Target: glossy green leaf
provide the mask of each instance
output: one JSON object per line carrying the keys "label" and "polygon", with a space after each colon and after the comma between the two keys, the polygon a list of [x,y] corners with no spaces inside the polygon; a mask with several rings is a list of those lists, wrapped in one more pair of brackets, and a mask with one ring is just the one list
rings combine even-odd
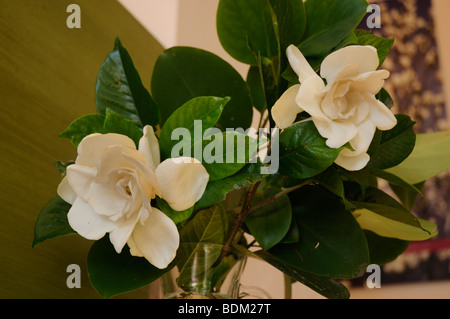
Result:
{"label": "glossy green leaf", "polygon": [[172,264],[164,269],[159,269],[150,264],[144,257],[135,257],[130,255],[128,246],[125,246],[120,254],[116,252],[109,239],[108,235],[93,244],[89,252],[87,259],[87,268],[91,284],[99,293],[104,298],[110,298],[117,295],[132,291],[145,286],[154,281],[169,271],[173,266]]}
{"label": "glossy green leaf", "polygon": [[[412,195],[413,193],[416,197],[420,196],[425,199],[424,196],[420,190],[414,185],[412,185],[408,183],[402,179],[397,176],[390,173],[386,171],[381,170],[377,170],[371,169],[373,170],[370,170],[372,174],[388,182],[389,182],[390,185],[394,185],[403,188],[408,194],[412,194],[409,196],[414,196]],[[411,208],[413,207],[408,207]]]}
{"label": "glossy green leaf", "polygon": [[264,85],[264,81],[262,75],[258,66],[251,66],[248,72],[246,81],[251,93],[253,104],[256,109],[262,114],[267,107],[266,95]]}
{"label": "glossy green leaf", "polygon": [[155,127],[159,122],[159,108],[147,90],[143,85],[139,75],[128,52],[117,37],[115,44],[114,50],[110,53],[100,69],[97,79],[95,95],[98,113],[105,115],[107,107],[120,115],[134,122],[137,126],[142,127],[148,124]]}
{"label": "glossy green leaf", "polygon": [[450,167],[450,132],[437,132],[439,133],[418,134],[415,147],[410,156],[400,164],[387,170],[389,172],[398,176],[410,184],[417,184],[435,176],[449,169]]}
{"label": "glossy green leaf", "polygon": [[226,211],[222,205],[214,205],[209,208],[197,212],[192,220],[184,227],[180,233],[180,243],[192,243],[196,244],[200,243],[219,244],[224,244],[228,231],[228,218]]}
{"label": "glossy green leaf", "polygon": [[[191,142],[190,145],[192,145],[197,141],[202,140],[206,130],[214,126],[220,118],[224,108],[230,99],[228,98],[204,97],[198,97],[190,100],[185,103],[172,114],[167,120],[162,127],[159,140],[162,156],[167,158],[171,157],[173,146],[180,142],[176,133],[181,128],[185,128],[189,134]],[[191,155],[192,157],[193,150],[192,149]]]}
{"label": "glossy green leaf", "polygon": [[400,114],[396,116],[398,123],[393,129],[382,132],[380,143],[375,153],[371,155],[371,159],[368,165],[370,167],[380,169],[385,169],[393,167],[399,164],[409,156],[413,150],[416,142],[416,135],[413,129],[415,123],[406,115]]}
{"label": "glossy green leaf", "polygon": [[389,185],[392,190],[402,203],[408,210],[412,211],[415,206],[417,200],[419,195],[417,191],[422,192],[425,182],[422,182],[411,186],[415,187],[413,189],[407,188],[391,183],[389,183]]}
{"label": "glossy green leaf", "polygon": [[380,236],[399,239],[409,241],[420,241],[427,240],[437,235],[436,229],[436,225],[425,220],[420,219],[416,219],[414,224],[410,222],[410,218],[406,216],[403,211],[387,206],[372,204],[365,208],[356,210],[353,213],[357,221],[363,229],[372,231]]}
{"label": "glossy green leaf", "polygon": [[369,246],[370,262],[372,264],[383,265],[393,261],[406,250],[409,246],[409,241],[407,241],[391,238],[382,237],[370,231],[364,231]]}
{"label": "glossy green leaf", "polygon": [[251,163],[246,165],[240,170],[235,174],[225,178],[208,183],[208,184],[202,197],[195,205],[195,209],[199,209],[206,208],[213,205],[218,203],[226,199],[227,194],[234,190],[243,188],[260,181],[263,177],[260,171],[262,167],[258,164]]}
{"label": "glossy green leaf", "polygon": [[436,225],[427,221],[417,218],[397,201],[381,190],[375,188],[371,188],[365,191],[365,200],[352,202],[357,209],[353,213],[357,221],[363,229],[371,231],[382,237],[394,238],[409,241],[418,241],[430,239],[436,235]]}
{"label": "glossy green leaf", "polygon": [[376,98],[380,101],[391,110],[394,105],[394,102],[388,91],[386,89],[382,88],[378,94],[377,93]]}
{"label": "glossy green leaf", "polygon": [[[280,242],[286,235],[290,229],[292,218],[292,210],[288,196],[285,195],[269,204],[251,213],[246,219],[245,223],[251,233],[260,245],[262,249],[267,250]],[[257,192],[254,197],[252,204],[255,205],[280,192],[280,189],[269,188]]]}
{"label": "glossy green leaf", "polygon": [[137,149],[139,145],[139,141],[143,135],[142,129],[138,128],[135,123],[119,115],[110,109],[108,107],[106,110],[106,118],[104,122],[104,126],[103,131],[105,133],[115,133],[125,135],[131,138],[134,142]]}
{"label": "glossy green leaf", "polygon": [[292,278],[300,282],[328,299],[350,299],[350,294],[347,288],[342,284],[330,278],[315,275],[292,266],[279,259],[265,251],[257,251],[256,255],[282,272]]}
{"label": "glossy green leaf", "polygon": [[328,54],[344,40],[359,24],[364,16],[367,12],[368,3],[364,0],[306,0],[305,7],[307,23],[305,34],[303,35],[304,40],[300,43],[299,48],[305,56],[323,56]]}
{"label": "glossy green leaf", "polygon": [[247,129],[252,124],[253,111],[250,93],[245,82],[237,71],[229,64],[219,57],[209,52],[199,49],[187,47],[173,47],[163,52],[159,57],[154,66],[151,85],[153,95],[161,110],[161,123],[165,122],[175,110],[193,98],[201,96],[231,97],[216,126],[223,130],[227,128],[240,128]]}
{"label": "glossy green leaf", "polygon": [[363,274],[369,261],[369,253],[365,237],[363,232],[351,213],[347,211],[339,198],[319,186],[306,186],[290,194],[293,216],[299,228],[300,239],[298,243],[290,244],[279,244],[269,250],[270,254],[292,267],[319,276],[323,276],[331,278],[354,278]]}
{"label": "glossy green leaf", "polygon": [[333,164],[342,149],[335,149],[329,148],[326,144],[326,140],[320,135],[312,121],[304,121],[293,125],[283,131],[280,135],[280,172],[293,178],[304,179],[314,176],[322,172]]}
{"label": "glossy green leaf", "polygon": [[88,114],[77,119],[71,123],[67,129],[63,132],[59,134],[59,137],[68,138],[71,142],[74,147],[78,147],[78,145],[85,136],[95,133],[103,133],[103,128],[105,119],[105,115],[95,114]]}
{"label": "glossy green leaf", "polygon": [[[197,212],[193,219],[184,227],[180,233],[180,247],[177,252],[176,262],[179,272],[179,276],[177,280],[179,286],[191,289],[203,293],[212,290],[211,281],[197,283],[193,288],[192,276],[194,269],[196,276],[201,277],[206,273],[213,276],[212,267],[220,255],[222,250],[222,246],[225,242],[228,231],[228,217],[223,206],[217,205]],[[203,251],[204,246],[201,244],[209,244],[207,251]]]}
{"label": "glossy green leaf", "polygon": [[56,196],[48,202],[41,211],[35,224],[33,241],[32,246],[34,246],[48,239],[63,236],[71,235],[76,233],[70,226],[67,219],[67,214],[72,205],[66,202],[58,196]]}
{"label": "glossy green leaf", "polygon": [[[217,30],[220,41],[223,47],[232,57],[241,62],[248,64],[256,64],[254,52],[260,52],[261,56],[271,59],[273,57],[278,56],[278,48],[277,35],[274,28],[272,9],[269,2],[264,0],[248,0],[244,1],[238,0],[220,0],[217,12]],[[252,45],[252,50],[248,44],[250,41]]]}
{"label": "glossy green leaf", "polygon": [[[209,173],[211,182],[225,178],[236,173],[244,167],[256,154],[258,147],[258,140],[241,133],[233,131],[228,131],[221,133],[217,133],[210,136],[210,140],[204,140],[203,142],[201,158],[194,153],[194,157],[201,161],[203,165]],[[194,149],[197,147],[194,144]]]}
{"label": "glossy green leaf", "polygon": [[296,45],[299,44],[304,34],[306,27],[306,16],[304,4],[302,0],[269,0],[276,17],[281,52],[284,53],[287,47],[292,44]]}

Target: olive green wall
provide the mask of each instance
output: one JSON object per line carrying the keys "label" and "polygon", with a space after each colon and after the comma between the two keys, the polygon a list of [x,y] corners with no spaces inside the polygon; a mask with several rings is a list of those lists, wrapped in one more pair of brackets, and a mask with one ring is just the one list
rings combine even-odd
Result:
{"label": "olive green wall", "polygon": [[[86,258],[91,242],[77,235],[48,240],[32,248],[34,224],[41,208],[55,195],[60,176],[54,165],[55,160],[67,161],[75,158],[75,151],[68,141],[57,136],[73,120],[86,113],[95,113],[94,95],[97,72],[107,55],[114,47],[114,40],[117,35],[131,55],[146,87],[149,88],[153,64],[163,49],[116,0],[37,0],[0,0],[0,185],[0,298],[98,298],[99,296],[89,284],[86,269]],[[69,14],[65,11],[70,3],[77,3],[81,9],[81,29],[69,29],[65,23]],[[66,287],[67,274],[66,269],[69,264],[79,264],[82,272],[81,289]],[[143,289],[123,297],[147,297],[147,290]]]}

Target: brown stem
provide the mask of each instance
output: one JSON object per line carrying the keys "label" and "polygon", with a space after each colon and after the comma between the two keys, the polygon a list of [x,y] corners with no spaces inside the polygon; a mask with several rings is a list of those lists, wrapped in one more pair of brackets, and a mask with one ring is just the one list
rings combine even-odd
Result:
{"label": "brown stem", "polygon": [[250,187],[246,195],[245,201],[240,212],[234,222],[227,240],[218,259],[213,266],[217,266],[223,258],[230,252],[233,241],[239,230],[244,223],[246,219],[250,213],[251,207],[251,203],[256,192],[261,182],[260,181],[250,186]]}

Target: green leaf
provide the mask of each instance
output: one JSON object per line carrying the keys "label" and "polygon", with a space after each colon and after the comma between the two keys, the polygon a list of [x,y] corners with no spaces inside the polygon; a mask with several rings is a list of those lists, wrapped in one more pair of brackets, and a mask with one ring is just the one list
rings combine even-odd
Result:
{"label": "green leaf", "polygon": [[277,26],[280,42],[281,52],[285,52],[287,47],[292,44],[299,44],[304,34],[306,27],[306,15],[303,1],[297,0],[270,0],[270,3],[276,16]]}
{"label": "green leaf", "polygon": [[35,224],[34,233],[34,237],[32,245],[33,247],[38,244],[48,239],[63,236],[71,235],[76,233],[70,226],[67,219],[67,214],[72,205],[66,202],[58,196],[56,196],[48,202],[41,211]]}
{"label": "green leaf", "polygon": [[364,231],[369,246],[370,262],[372,264],[383,265],[393,261],[407,249],[409,245],[409,241],[383,237],[379,236],[374,233],[370,231]]}
{"label": "green leaf", "polygon": [[265,251],[257,251],[256,255],[287,275],[292,278],[298,281],[325,297],[331,299],[350,299],[350,294],[345,286],[334,280],[326,277],[318,276],[312,274],[292,266],[279,259]]}
{"label": "green leaf", "polygon": [[110,109],[108,107],[106,110],[106,118],[104,122],[104,126],[103,131],[105,133],[115,133],[125,135],[131,138],[134,142],[137,148],[139,145],[139,141],[143,135],[143,133],[141,129],[137,127],[135,123],[119,115]]}
{"label": "green leaf", "polygon": [[115,43],[114,50],[110,53],[100,69],[97,80],[96,89],[96,106],[99,113],[105,115],[107,107],[120,115],[134,122],[137,126],[142,127],[148,124],[155,127],[159,122],[159,110],[157,105],[147,90],[143,85],[139,75],[128,52],[122,45],[118,37]]}
{"label": "green leaf", "polygon": [[[262,249],[267,250],[280,242],[286,235],[290,229],[292,218],[292,211],[289,198],[286,194],[280,198],[269,204],[251,213],[246,219],[245,223],[251,233],[260,245]],[[271,196],[278,194],[282,190],[272,188],[268,188],[256,193],[253,200],[252,205],[255,205],[265,200]]]}
{"label": "green leaf", "polygon": [[262,75],[258,66],[250,66],[247,76],[247,84],[250,90],[253,103],[254,107],[262,114],[267,107],[266,95],[264,85],[264,80],[262,79]]}
{"label": "green leaf", "polygon": [[[200,283],[194,283],[192,275],[195,268],[195,276],[199,278],[206,277],[212,277],[213,271],[212,267],[220,255],[222,250],[222,246],[225,242],[228,231],[228,217],[224,208],[220,204],[205,210],[199,211],[180,233],[180,247],[177,252],[176,262],[179,272],[179,276],[177,280],[179,286],[185,289],[194,289],[195,291],[203,293],[208,292],[213,288],[210,280]],[[203,244],[210,244],[208,250],[203,252]],[[205,253],[209,254],[206,257]]]}
{"label": "green leaf", "polygon": [[103,298],[110,298],[117,295],[132,291],[147,285],[159,278],[170,270],[173,266],[172,264],[164,269],[159,269],[150,264],[144,257],[135,257],[130,255],[128,246],[125,246],[120,254],[116,252],[109,239],[108,235],[93,244],[89,252],[87,259],[87,269],[92,286],[96,289]]}
{"label": "green leaf", "polygon": [[378,94],[377,93],[376,98],[380,101],[390,109],[394,106],[394,102],[388,91],[386,89],[382,88]]}
{"label": "green leaf", "polygon": [[156,200],[158,204],[159,209],[167,215],[176,224],[178,224],[188,219],[192,214],[194,210],[194,207],[189,208],[183,211],[177,211],[173,210],[170,206],[164,199],[157,197],[156,196]]}
{"label": "green leaf", "polygon": [[173,136],[175,130],[179,130],[181,128],[186,128],[191,140],[190,146],[202,139],[206,130],[214,126],[220,118],[224,108],[230,99],[228,98],[204,97],[197,97],[188,101],[175,111],[173,113],[164,124],[161,131],[159,140],[162,156],[169,159],[171,156],[173,146],[179,142],[173,139],[178,137]]}
{"label": "green leaf", "polygon": [[[425,199],[424,195],[422,193],[417,187],[406,182],[397,176],[390,173],[386,171],[371,169],[373,170],[370,170],[372,174],[389,182],[390,185],[394,185],[402,188],[409,194],[414,194],[416,198],[419,194],[423,199]],[[406,207],[409,208],[413,208],[411,207]],[[409,195],[412,196],[414,195]]]}
{"label": "green leaf", "polygon": [[344,40],[359,24],[364,16],[367,12],[368,3],[364,0],[306,0],[305,7],[307,22],[306,30],[303,38],[305,39],[300,43],[299,48],[305,56],[323,56],[328,54]]}
{"label": "green leaf", "polygon": [[389,172],[401,178],[407,182],[413,185],[427,180],[449,169],[450,167],[450,132],[437,132],[439,133],[418,134],[415,147],[410,156],[400,164],[387,170]]}
{"label": "green leaf", "polygon": [[369,188],[366,192],[364,201],[356,201],[352,202],[357,209],[353,213],[357,221],[362,228],[373,232],[382,237],[394,238],[409,241],[418,241],[430,239],[436,235],[436,225],[424,220],[417,218],[398,202],[383,191],[375,188]]}
{"label": "green leaf", "polygon": [[[202,148],[203,151],[200,157],[194,154],[194,157],[201,161],[203,165],[209,173],[211,182],[225,178],[236,173],[241,169],[252,159],[252,162],[258,148],[258,140],[241,133],[233,131],[226,131],[228,132],[219,133],[211,135],[211,140],[204,140]],[[194,144],[194,150],[196,147]]]}
{"label": "green leaf", "polygon": [[380,61],[379,66],[383,64],[393,45],[395,39],[389,39],[377,36],[368,32],[364,30],[354,30],[357,37],[357,45],[369,45],[374,47],[377,49],[378,55]]}
{"label": "green leaf", "polygon": [[180,233],[180,243],[192,243],[196,244],[200,243],[219,244],[224,244],[228,230],[228,216],[226,215],[226,211],[222,205],[216,205],[206,209],[202,210],[196,213],[193,219],[184,227]]}
{"label": "green leaf", "polygon": [[[414,185],[411,185],[415,188],[413,189],[402,187],[392,183],[389,183],[389,185],[392,190],[407,209],[411,211],[414,207],[416,203],[418,196],[417,190],[422,191],[425,183],[426,182],[422,182]],[[423,196],[421,193],[419,194]]]}
{"label": "green leaf", "polygon": [[202,209],[211,206],[220,202],[226,199],[226,195],[232,191],[238,189],[249,186],[259,181],[263,178],[260,171],[262,167],[258,164],[249,163],[234,175],[218,180],[208,183],[208,184],[202,197],[195,205],[195,209]]}
{"label": "green leaf", "polygon": [[103,127],[105,119],[105,115],[95,114],[89,114],[79,118],[72,122],[66,130],[59,134],[59,137],[68,138],[71,142],[74,147],[78,147],[78,145],[85,136],[95,133],[103,133]]}
{"label": "green leaf", "polygon": [[415,123],[406,115],[400,114],[396,116],[397,120],[397,124],[393,129],[382,132],[380,143],[375,153],[371,155],[371,159],[368,166],[372,168],[383,169],[387,169],[398,165],[406,159],[410,155],[414,148],[416,141],[416,135],[414,132],[413,127]]}
{"label": "green leaf", "polygon": [[[234,58],[242,63],[251,64],[257,63],[253,52],[260,52],[261,56],[271,59],[273,57],[278,56],[278,49],[277,34],[275,33],[272,13],[272,9],[269,2],[265,0],[248,0],[244,1],[238,0],[220,0],[217,12],[217,30],[220,42],[225,50]],[[253,51],[248,44],[250,41],[252,43]]]}
{"label": "green leaf", "polygon": [[299,228],[300,239],[298,243],[290,244],[279,244],[269,250],[270,254],[294,268],[319,276],[344,279],[354,278],[360,276],[364,273],[369,261],[369,252],[364,234],[350,212],[346,210],[340,199],[319,186],[306,186],[290,194],[293,216]]}
{"label": "green leaf", "polygon": [[161,123],[165,122],[175,110],[194,97],[205,96],[230,97],[231,99],[218,122],[217,126],[223,130],[227,128],[249,128],[252,122],[253,111],[250,93],[245,82],[237,71],[229,64],[219,57],[207,51],[188,47],[173,47],[163,52],[159,57],[154,67],[151,84],[152,92],[161,109]]}
{"label": "green leaf", "polygon": [[293,178],[304,179],[312,177],[322,172],[333,164],[342,149],[335,149],[329,148],[326,144],[326,140],[320,135],[312,121],[304,121],[293,125],[283,131],[280,135],[280,172]]}
{"label": "green leaf", "polygon": [[371,204],[366,208],[356,209],[353,213],[357,221],[363,229],[372,231],[380,236],[410,241],[420,241],[427,240],[437,235],[436,225],[421,219],[416,219],[414,223],[412,222],[410,217],[402,210],[383,205]]}

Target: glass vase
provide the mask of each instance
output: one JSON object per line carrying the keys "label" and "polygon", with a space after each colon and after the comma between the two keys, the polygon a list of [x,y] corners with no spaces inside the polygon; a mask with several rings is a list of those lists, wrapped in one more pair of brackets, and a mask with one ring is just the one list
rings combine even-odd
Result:
{"label": "glass vase", "polygon": [[237,250],[233,249],[223,257],[222,255],[223,245],[207,244],[196,244],[181,244],[178,250],[176,260],[176,266],[169,272],[161,278],[162,298],[167,299],[239,299],[243,294],[241,288],[240,279],[246,263],[247,257]]}

